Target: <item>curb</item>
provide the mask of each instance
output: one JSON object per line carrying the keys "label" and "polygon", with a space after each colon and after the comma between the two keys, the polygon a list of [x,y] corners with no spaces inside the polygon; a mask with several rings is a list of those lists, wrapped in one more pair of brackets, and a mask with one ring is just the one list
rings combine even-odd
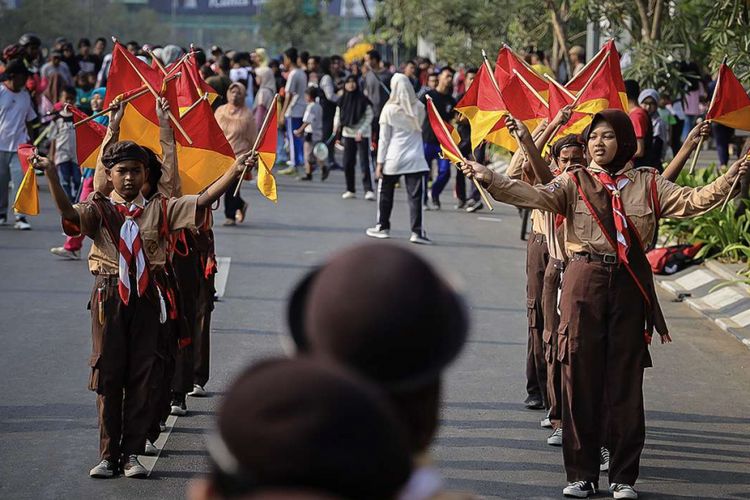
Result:
{"label": "curb", "polygon": [[737,279],[736,273],[732,266],[720,263],[714,260],[709,260],[699,266],[693,266],[669,276],[655,276],[656,283],[664,289],[672,293],[678,301],[683,301],[692,309],[713,322],[723,330],[733,336],[746,347],[750,350],[750,286],[743,284],[723,285],[729,281],[733,281]]}

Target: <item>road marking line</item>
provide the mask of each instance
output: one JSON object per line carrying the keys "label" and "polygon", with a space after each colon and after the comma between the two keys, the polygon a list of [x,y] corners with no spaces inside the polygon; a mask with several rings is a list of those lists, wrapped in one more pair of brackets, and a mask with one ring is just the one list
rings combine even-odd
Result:
{"label": "road marking line", "polygon": [[502,218],[498,217],[492,217],[480,216],[476,219],[480,221],[497,222],[502,222]]}
{"label": "road marking line", "polygon": [[166,421],[166,431],[160,433],[159,437],[154,444],[157,447],[158,451],[156,456],[150,456],[140,455],[139,460],[144,467],[148,470],[148,476],[150,477],[157,461],[160,456],[173,429],[177,419],[177,416],[169,415]]}
{"label": "road marking line", "polygon": [[224,295],[228,278],[231,261],[231,257],[216,257],[217,267],[217,271],[215,281],[215,285],[216,293],[218,297],[223,297]]}

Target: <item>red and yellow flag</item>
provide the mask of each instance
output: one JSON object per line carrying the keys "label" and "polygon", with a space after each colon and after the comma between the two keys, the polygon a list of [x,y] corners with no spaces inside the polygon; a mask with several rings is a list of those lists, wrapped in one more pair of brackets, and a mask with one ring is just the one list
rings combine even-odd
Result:
{"label": "red and yellow flag", "polygon": [[77,155],[78,163],[81,168],[96,168],[96,161],[103,141],[106,133],[106,126],[91,120],[77,126],[80,121],[87,118],[85,114],[74,106],[69,106],[75,126]]}
{"label": "red and yellow flag", "polygon": [[21,144],[18,148],[17,153],[20,161],[24,176],[18,188],[14,202],[14,210],[18,213],[31,216],[35,216],[39,214],[39,197],[35,171],[30,165],[30,157],[35,154],[36,149],[33,145],[27,144]]}
{"label": "red and yellow flag", "polygon": [[493,129],[501,118],[507,115],[507,107],[495,88],[487,64],[482,64],[479,68],[473,84],[469,88],[461,100],[457,103],[455,110],[465,116],[470,121],[472,150],[476,149],[485,139],[494,142],[501,139],[495,137],[496,133],[490,136]]}
{"label": "red and yellow flag", "polygon": [[442,153],[444,157],[453,163],[466,163],[465,159],[458,148],[457,143],[461,141],[457,132],[450,124],[445,122],[439,114],[431,98],[427,94],[427,115],[433,131],[441,147]]}
{"label": "red and yellow flag", "polygon": [[153,68],[130,53],[119,43],[115,43],[112,55],[112,60],[107,85],[107,90],[105,95],[104,108],[108,107],[117,96],[125,94],[135,89],[141,88],[146,83],[149,85],[157,92],[161,90],[163,82],[163,73],[158,69]]}
{"label": "red and yellow flag", "polygon": [[514,74],[513,70],[516,70],[543,98],[548,99],[547,91],[548,89],[547,81],[533,69],[527,65],[521,56],[517,54],[509,47],[505,45],[500,50],[496,59],[496,64],[494,74],[502,91],[510,78]]}
{"label": "red and yellow flag", "polygon": [[270,115],[265,122],[267,122],[264,128],[259,132],[260,136],[257,149],[259,163],[258,170],[257,188],[261,194],[273,202],[277,202],[277,187],[275,178],[272,172],[276,158],[278,131],[278,117],[280,110],[280,106],[276,97],[274,100],[275,105],[270,107],[269,111]]}
{"label": "red and yellow flag", "polygon": [[219,97],[215,89],[205,82],[200,73],[195,53],[193,51],[185,60],[183,64],[187,71],[189,77],[201,97],[204,94],[208,94],[208,99],[210,104],[213,104],[214,100]]}
{"label": "red and yellow flag", "polygon": [[608,66],[612,82],[617,91],[621,104],[615,107],[619,109],[628,110],[628,102],[620,66],[620,58],[615,43],[614,39],[610,39],[576,76],[575,76],[564,86],[575,95],[581,91],[600,65],[603,59],[608,59]]}
{"label": "red and yellow flag", "polygon": [[711,105],[706,115],[706,119],[732,128],[750,131],[750,98],[741,84],[730,68],[725,64],[721,64]]}
{"label": "red and yellow flag", "polygon": [[208,100],[201,99],[198,104],[180,118],[180,123],[194,143],[189,144],[181,134],[176,133],[177,145],[178,168],[184,194],[196,194],[202,191],[222,175],[233,165],[235,158],[233,151],[217,122]]}
{"label": "red and yellow flag", "polygon": [[[127,103],[120,126],[119,140],[131,140],[142,146],[148,147],[158,155],[162,154],[160,141],[159,120],[156,111],[156,101],[151,93],[147,93]],[[169,101],[170,109],[178,109],[176,84],[177,79],[165,81],[161,95]],[[175,129],[175,138],[184,139],[179,131]],[[196,139],[186,130],[192,139]]]}

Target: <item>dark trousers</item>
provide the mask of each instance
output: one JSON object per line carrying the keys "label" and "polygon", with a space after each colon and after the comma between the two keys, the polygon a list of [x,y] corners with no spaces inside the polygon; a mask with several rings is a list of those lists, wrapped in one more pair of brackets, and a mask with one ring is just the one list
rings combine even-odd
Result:
{"label": "dark trousers", "polygon": [[[423,172],[403,174],[405,181],[410,213],[411,231],[423,236],[423,227],[422,223],[423,215],[423,211],[422,198],[426,182],[426,178]],[[385,173],[379,181],[378,188],[378,209],[377,220],[382,229],[390,229],[390,218],[393,206],[395,186],[401,175],[385,175]]]}
{"label": "dark trousers", "polygon": [[57,165],[62,187],[71,203],[76,203],[78,199],[76,199],[81,187],[81,172],[77,163],[73,161],[66,161]]}
{"label": "dark trousers", "polygon": [[527,360],[526,366],[527,388],[528,396],[539,396],[547,406],[546,383],[547,368],[544,353],[544,344],[543,340],[544,320],[542,312],[542,298],[545,272],[549,258],[545,235],[532,233],[528,239],[527,248],[527,307],[528,329]]}
{"label": "dark trousers", "polygon": [[[604,434],[604,444],[611,452],[609,474],[610,483],[634,484],[639,474],[639,462],[645,439],[645,421],[642,389],[644,368],[652,365],[644,337],[645,312],[639,289],[624,267],[588,261],[586,257],[575,256],[568,264],[563,281],[561,301],[561,322],[558,331],[558,359],[562,364],[563,391],[562,416],[564,460],[568,481],[588,480],[597,482],[599,475],[599,451]],[[602,424],[603,417],[608,418],[608,424]]]}
{"label": "dark trousers", "polygon": [[719,166],[725,166],[729,164],[729,145],[735,130],[731,128],[718,123],[711,123],[712,131],[716,146],[719,163]]}
{"label": "dark trousers", "polygon": [[186,393],[192,391],[194,382],[194,347],[197,323],[197,301],[201,277],[201,268],[198,253],[191,245],[186,255],[182,255],[176,251],[172,261],[179,293],[178,300],[179,317],[178,324],[180,330],[181,348],[177,351],[174,377],[172,383],[172,391],[180,398]]}
{"label": "dark trousers", "polygon": [[561,421],[561,390],[562,386],[561,377],[561,367],[557,357],[557,346],[558,342],[557,330],[559,326],[560,318],[558,307],[558,295],[561,283],[564,262],[550,257],[544,275],[542,301],[543,321],[544,327],[543,331],[544,351],[547,369],[547,399],[549,406],[549,416],[554,428],[558,428]]}
{"label": "dark trousers", "polygon": [[194,346],[194,383],[204,387],[208,381],[210,370],[210,329],[212,312],[214,307],[213,303],[215,275],[213,274],[207,279],[201,279],[197,308],[196,331]]}
{"label": "dark trousers", "polygon": [[303,145],[304,138],[295,135],[294,132],[296,130],[303,124],[303,117],[286,117],[286,129],[289,148],[289,156],[295,167],[301,167],[305,164]]}
{"label": "dark trousers", "polygon": [[438,170],[438,174],[432,183],[431,194],[433,201],[439,202],[440,195],[450,179],[451,167],[449,160],[440,157],[441,153],[441,149],[439,144],[425,143],[423,145],[425,158],[429,166],[431,167],[433,160],[437,160]]}
{"label": "dark trousers", "polygon": [[116,462],[124,456],[144,453],[145,442],[152,416],[153,400],[158,382],[154,374],[160,314],[159,299],[152,284],[141,298],[133,292],[128,305],[124,304],[118,294],[117,277],[98,275],[95,279],[90,305],[92,318],[92,354],[90,358],[91,373],[88,388],[97,392],[97,407],[99,420],[100,458]]}
{"label": "dark trousers", "polygon": [[228,219],[235,220],[236,214],[239,209],[240,211],[245,203],[240,194],[238,191],[237,197],[233,195],[239,181],[234,181],[224,194],[224,205],[225,217]]}
{"label": "dark trousers", "polygon": [[344,137],[342,138],[344,149],[343,159],[347,191],[356,192],[355,183],[355,164],[358,156],[360,169],[362,176],[362,183],[364,192],[373,191],[370,171],[369,138],[363,137],[361,141],[357,142],[354,138]]}

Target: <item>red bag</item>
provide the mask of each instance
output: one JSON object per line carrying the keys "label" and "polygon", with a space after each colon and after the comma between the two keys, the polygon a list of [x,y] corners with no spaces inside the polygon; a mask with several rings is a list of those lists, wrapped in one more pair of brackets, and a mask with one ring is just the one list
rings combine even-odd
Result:
{"label": "red bag", "polygon": [[650,264],[652,270],[655,274],[670,275],[675,273],[691,265],[699,263],[701,259],[696,260],[695,256],[701,248],[702,244],[698,243],[693,245],[688,244],[676,245],[661,248],[657,248],[647,252],[647,258]]}

